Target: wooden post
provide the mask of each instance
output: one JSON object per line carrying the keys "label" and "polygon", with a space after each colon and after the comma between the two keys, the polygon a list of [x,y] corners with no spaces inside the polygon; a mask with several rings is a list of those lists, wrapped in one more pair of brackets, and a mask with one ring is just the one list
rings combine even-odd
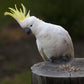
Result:
{"label": "wooden post", "polygon": [[62,64],[64,63],[59,64],[55,64],[48,62],[42,62],[35,64],[31,67],[32,77],[32,84],[84,84],[84,58],[74,58],[72,61],[67,64]]}

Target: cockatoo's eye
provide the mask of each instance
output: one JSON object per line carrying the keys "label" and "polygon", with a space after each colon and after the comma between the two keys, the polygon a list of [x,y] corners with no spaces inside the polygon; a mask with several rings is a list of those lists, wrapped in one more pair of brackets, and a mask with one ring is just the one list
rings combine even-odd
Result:
{"label": "cockatoo's eye", "polygon": [[29,26],[32,27],[32,25]]}
{"label": "cockatoo's eye", "polygon": [[25,32],[28,34],[32,33],[31,32],[31,29],[27,28],[25,28]]}

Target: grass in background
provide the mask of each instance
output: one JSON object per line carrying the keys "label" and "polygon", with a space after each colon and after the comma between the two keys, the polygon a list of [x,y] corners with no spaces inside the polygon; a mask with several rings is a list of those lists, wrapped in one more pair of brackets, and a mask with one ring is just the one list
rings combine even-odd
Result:
{"label": "grass in background", "polygon": [[22,73],[14,75],[14,76],[10,78],[11,77],[7,77],[2,80],[0,84],[31,84],[31,75],[30,70],[26,71],[23,71]]}

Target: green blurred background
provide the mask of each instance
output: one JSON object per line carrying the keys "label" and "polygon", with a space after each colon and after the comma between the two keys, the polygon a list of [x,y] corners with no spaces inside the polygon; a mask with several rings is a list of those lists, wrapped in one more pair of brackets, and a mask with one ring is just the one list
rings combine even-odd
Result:
{"label": "green blurred background", "polygon": [[0,84],[31,84],[30,67],[35,63],[42,61],[42,59],[38,52],[35,42],[35,38],[32,34],[28,36],[28,35],[25,34],[24,30],[22,30],[18,24],[14,19],[9,16],[4,16],[4,12],[6,11],[10,11],[8,9],[8,7],[12,7],[14,8],[15,3],[19,9],[21,7],[21,3],[23,3],[28,10],[30,9],[31,11],[31,15],[34,16],[35,16],[47,22],[63,26],[70,34],[72,38],[74,45],[75,53],[75,57],[83,57],[84,55],[84,0],[0,0]]}

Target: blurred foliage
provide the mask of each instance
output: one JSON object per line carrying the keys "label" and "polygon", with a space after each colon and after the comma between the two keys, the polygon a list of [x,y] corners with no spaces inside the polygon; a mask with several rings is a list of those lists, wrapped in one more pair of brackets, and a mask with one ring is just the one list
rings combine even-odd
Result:
{"label": "blurred foliage", "polygon": [[7,77],[3,79],[0,83],[1,84],[31,84],[31,75],[30,71],[23,71],[22,73],[18,74],[17,74],[14,76],[10,78],[11,77]]}
{"label": "blurred foliage", "polygon": [[[31,15],[33,15],[39,17],[39,18],[44,20],[45,21],[56,24],[60,25],[67,29],[71,34],[74,37],[80,38],[84,37],[84,31],[83,33],[84,29],[84,9],[83,11],[84,7],[84,0],[17,0],[19,1],[15,0],[0,0],[0,22],[3,26],[4,25],[3,22],[6,24],[8,24],[11,20],[9,16],[6,17],[2,14],[4,14],[4,11],[8,11],[8,7],[14,7],[14,4],[17,4],[18,7],[20,7],[20,3],[23,3],[26,7],[26,8],[31,10]],[[13,18],[12,20],[14,21]]]}

